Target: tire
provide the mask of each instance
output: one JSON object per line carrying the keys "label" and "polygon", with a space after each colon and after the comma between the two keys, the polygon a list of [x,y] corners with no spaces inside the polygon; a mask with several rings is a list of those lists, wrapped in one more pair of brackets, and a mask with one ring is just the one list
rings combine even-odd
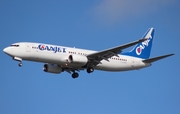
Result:
{"label": "tire", "polygon": [[94,70],[94,68],[88,68],[87,71],[87,73],[92,73]]}
{"label": "tire", "polygon": [[77,73],[73,73],[72,76],[72,78],[76,78],[80,75]]}

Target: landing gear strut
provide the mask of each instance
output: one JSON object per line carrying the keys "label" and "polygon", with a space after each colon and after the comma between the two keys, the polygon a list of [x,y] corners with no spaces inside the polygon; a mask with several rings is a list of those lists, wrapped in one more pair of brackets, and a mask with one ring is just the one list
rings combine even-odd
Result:
{"label": "landing gear strut", "polygon": [[76,72],[75,72],[72,74],[72,78],[76,78],[80,75]]}
{"label": "landing gear strut", "polygon": [[91,68],[87,68],[87,73],[92,73],[94,70],[94,68],[90,67]]}
{"label": "landing gear strut", "polygon": [[20,67],[24,64],[22,64],[22,59],[18,57],[13,57],[13,61],[14,60],[21,62],[17,65]]}

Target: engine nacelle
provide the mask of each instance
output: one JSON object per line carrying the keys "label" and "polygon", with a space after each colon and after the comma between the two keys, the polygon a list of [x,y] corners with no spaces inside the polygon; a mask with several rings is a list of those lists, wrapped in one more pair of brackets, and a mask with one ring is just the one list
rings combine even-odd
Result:
{"label": "engine nacelle", "polygon": [[83,66],[87,64],[88,60],[86,56],[78,55],[70,55],[68,58],[69,63],[71,63],[78,66]]}
{"label": "engine nacelle", "polygon": [[46,72],[59,74],[60,73],[64,70],[59,66],[54,64],[44,64],[43,70]]}

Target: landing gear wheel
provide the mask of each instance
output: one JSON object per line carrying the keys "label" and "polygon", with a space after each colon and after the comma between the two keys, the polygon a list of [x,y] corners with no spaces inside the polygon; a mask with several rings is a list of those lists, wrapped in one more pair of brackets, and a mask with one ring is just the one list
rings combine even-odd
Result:
{"label": "landing gear wheel", "polygon": [[20,67],[24,64],[21,63],[19,63],[18,66]]}
{"label": "landing gear wheel", "polygon": [[72,78],[76,78],[80,75],[79,74],[75,72],[75,73],[72,74]]}
{"label": "landing gear wheel", "polygon": [[92,73],[94,70],[94,68],[88,68],[87,71],[87,73]]}

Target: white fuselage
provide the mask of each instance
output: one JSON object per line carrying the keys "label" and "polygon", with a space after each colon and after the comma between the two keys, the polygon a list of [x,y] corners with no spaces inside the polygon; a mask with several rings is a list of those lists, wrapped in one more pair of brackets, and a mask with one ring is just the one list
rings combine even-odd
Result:
{"label": "white fuselage", "polygon": [[[20,42],[22,43],[16,43],[4,49],[4,52],[13,57],[17,57],[22,59],[23,60],[24,60],[47,63],[51,64],[55,64],[59,65],[63,67],[68,67],[76,69],[81,69],[82,65],[78,64],[80,63],[73,64],[69,64],[68,61],[68,56],[71,55],[77,55],[86,56],[89,54],[91,54],[96,52],[98,51],[87,50],[83,49],[73,48],[61,46],[53,45],[38,43]],[[143,59],[138,58],[129,56],[121,55],[117,55],[120,57],[114,56],[112,57],[107,60],[102,60],[101,63],[94,67],[94,69],[108,71],[122,71],[139,69],[150,66],[152,64],[142,62]]]}

